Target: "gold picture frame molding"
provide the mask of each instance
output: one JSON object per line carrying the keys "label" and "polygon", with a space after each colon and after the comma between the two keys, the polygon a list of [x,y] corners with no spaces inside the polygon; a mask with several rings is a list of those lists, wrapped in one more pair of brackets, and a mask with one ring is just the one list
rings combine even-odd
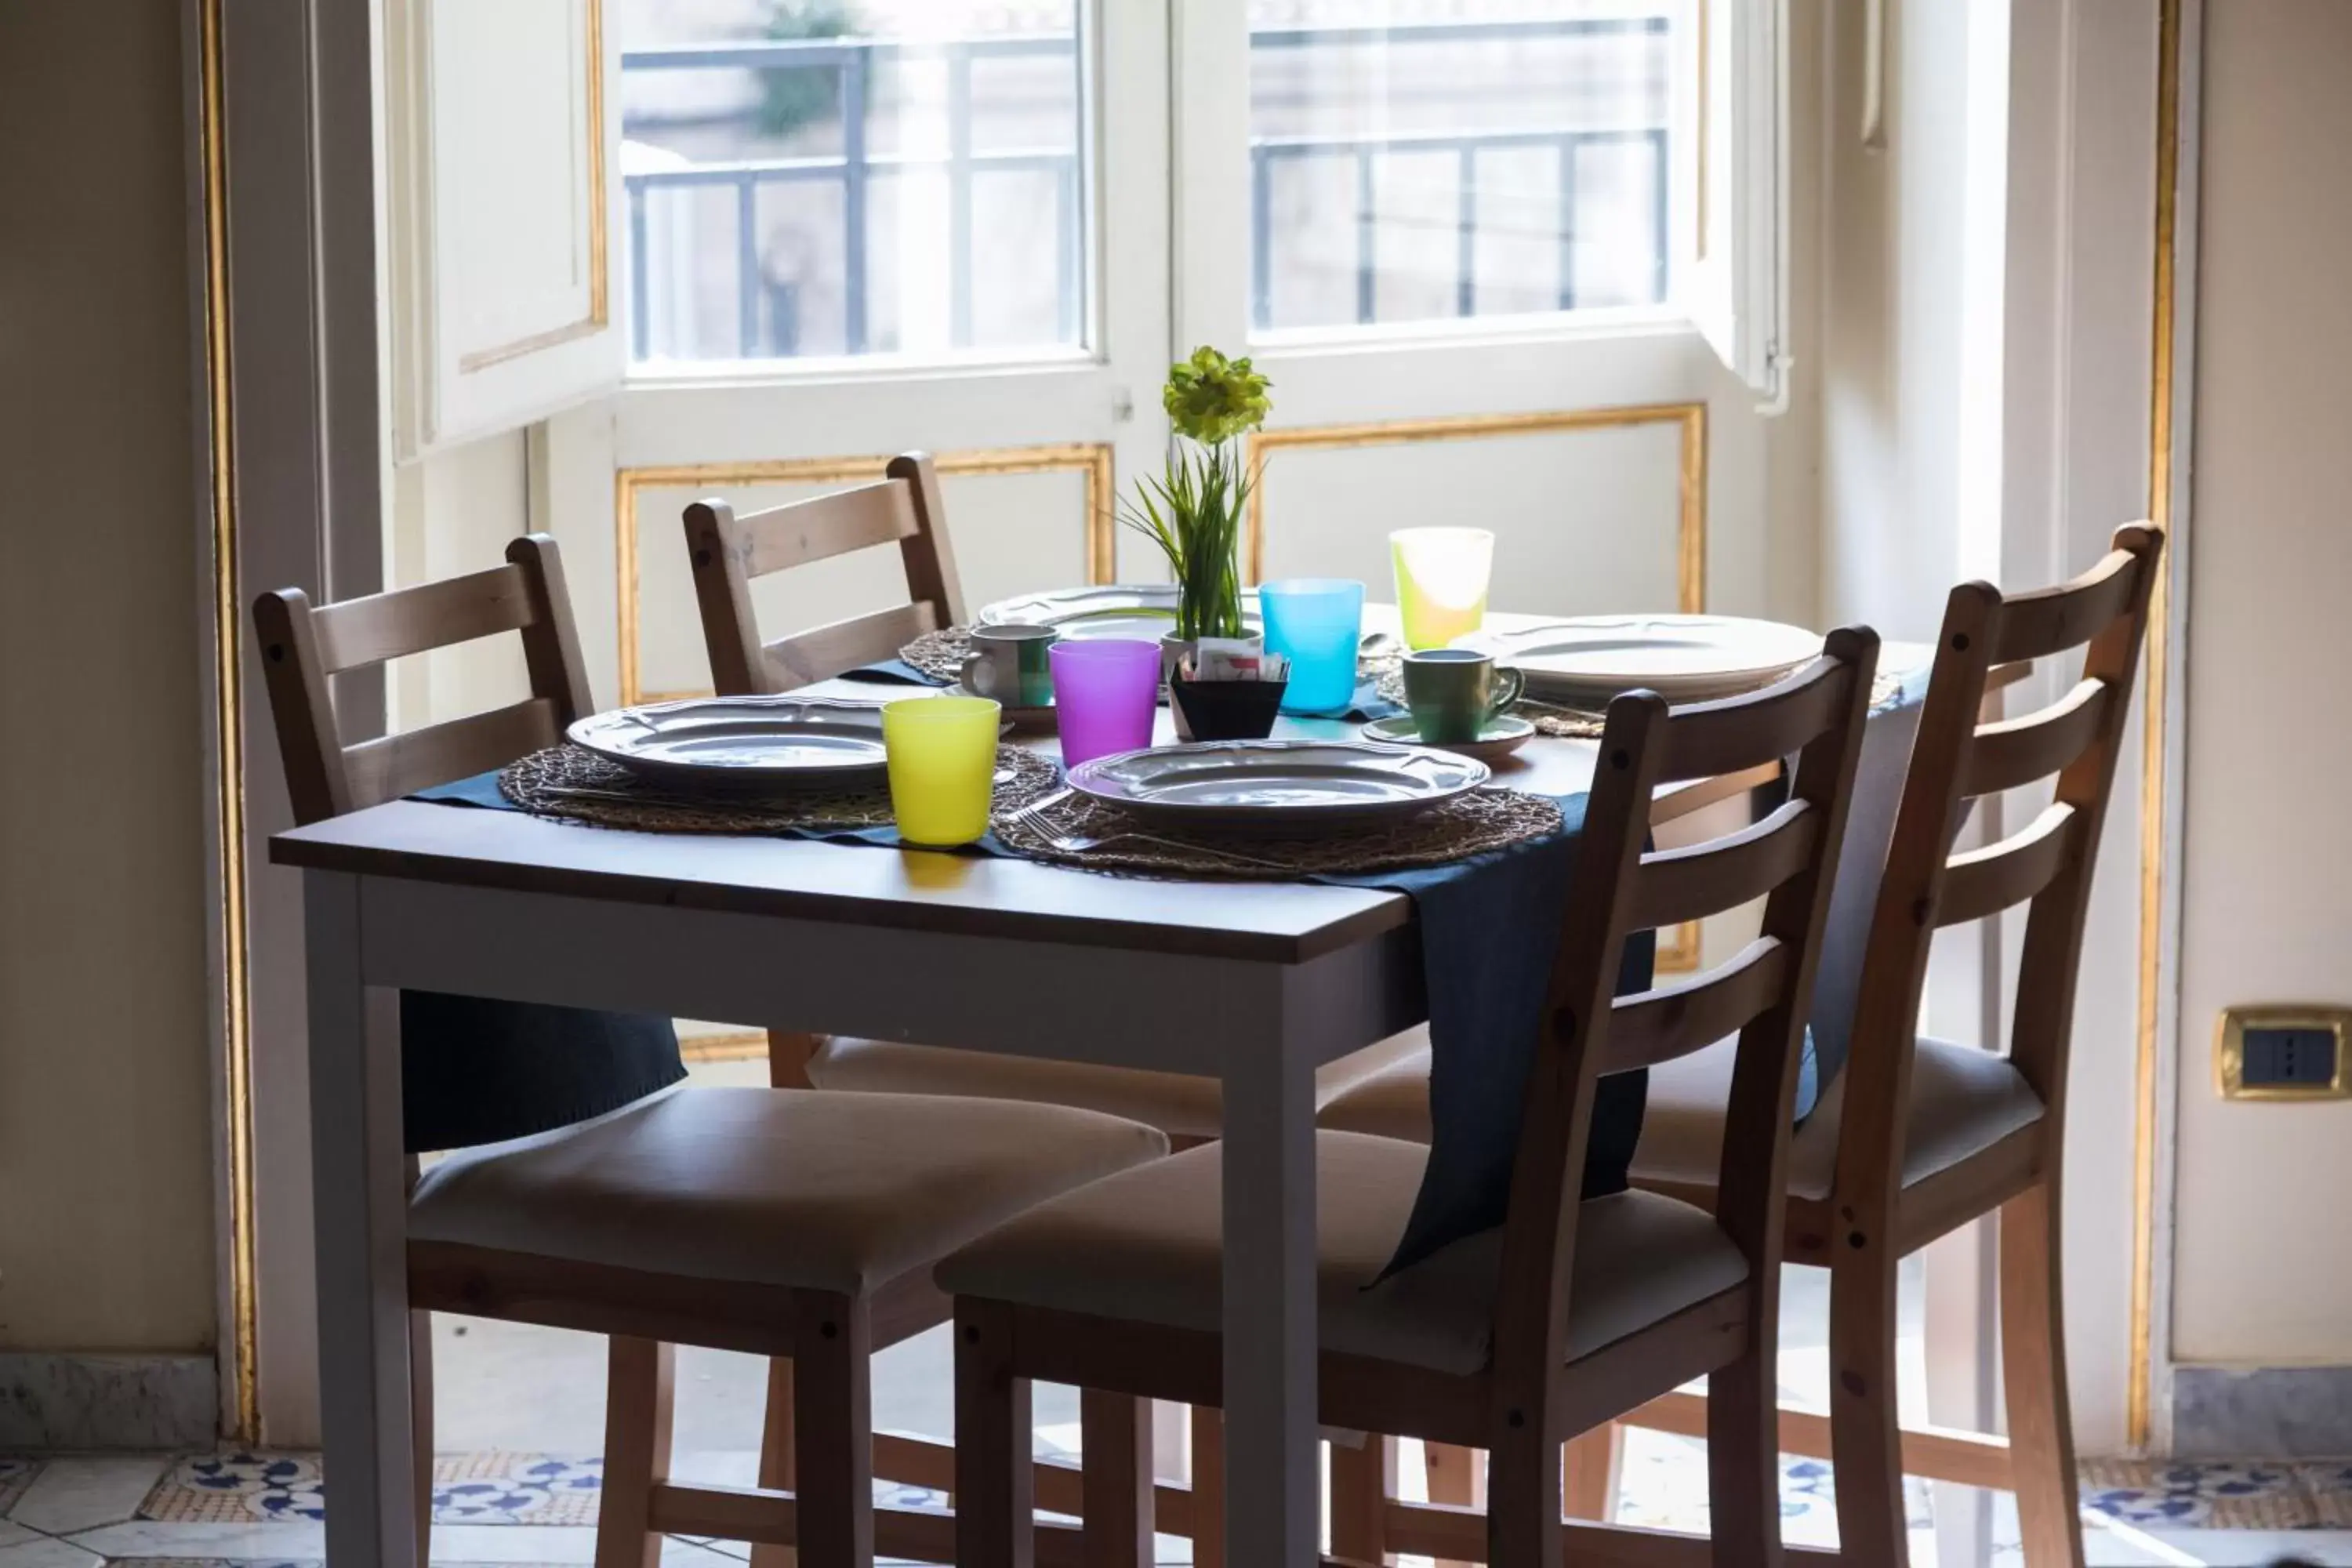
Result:
{"label": "gold picture frame molding", "polygon": [[[732,489],[768,484],[857,484],[883,479],[888,456],[856,456],[619,468],[614,474],[615,564],[620,701],[623,706],[697,693],[648,693],[642,689],[638,511],[641,492],[656,489]],[[941,478],[1077,472],[1085,479],[1083,550],[1087,583],[1114,582],[1116,568],[1114,447],[1107,442],[968,449],[933,454],[934,469]]]}

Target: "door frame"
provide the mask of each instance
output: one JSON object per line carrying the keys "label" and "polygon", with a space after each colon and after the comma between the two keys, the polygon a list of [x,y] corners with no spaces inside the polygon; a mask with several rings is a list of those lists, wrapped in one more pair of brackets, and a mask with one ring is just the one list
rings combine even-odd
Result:
{"label": "door frame", "polygon": [[[267,865],[267,837],[289,821],[268,715],[252,697],[245,604],[252,586],[294,582],[342,597],[380,587],[387,503],[382,366],[380,0],[322,0],[268,7],[182,0],[189,121],[192,293],[205,328],[194,385],[205,487],[194,509],[206,562],[202,660],[210,679],[205,744],[215,807],[209,847],[215,983],[223,1431],[238,1439],[299,1447],[317,1439],[299,883]],[[2120,904],[2086,955],[2084,994],[2134,1020],[2126,1035],[2083,1058],[2135,1084],[2126,1124],[2090,1131],[2075,1154],[2075,1215],[2123,1194],[2134,1216],[2122,1302],[2088,1301],[2072,1331],[2081,1438],[2086,1452],[2164,1443],[2172,1088],[2176,1076],[2181,664],[2190,561],[2187,486],[2193,347],[2197,87],[2202,0],[2155,0],[2123,16],[2068,0],[2015,13],[2000,563],[2021,582],[2084,561],[2112,521],[2147,510],[2172,529],[2168,591],[2153,652],[2155,736],[2119,793],[2130,802],[2104,901]],[[345,699],[381,713],[382,691],[358,686]],[[2078,1288],[2103,1258],[2074,1253]],[[2147,193],[2168,181],[2151,231]]]}

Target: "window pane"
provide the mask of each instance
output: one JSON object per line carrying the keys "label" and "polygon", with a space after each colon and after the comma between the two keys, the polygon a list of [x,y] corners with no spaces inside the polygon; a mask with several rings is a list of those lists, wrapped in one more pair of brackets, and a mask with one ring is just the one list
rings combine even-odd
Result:
{"label": "window pane", "polygon": [[632,356],[640,363],[898,354],[945,359],[961,353],[1082,347],[1087,279],[1076,0],[614,0],[622,57],[622,161],[631,263]]}
{"label": "window pane", "polygon": [[1680,0],[1250,0],[1254,327],[1259,331],[1385,324],[1657,303],[1668,290],[1675,71],[1685,68]]}

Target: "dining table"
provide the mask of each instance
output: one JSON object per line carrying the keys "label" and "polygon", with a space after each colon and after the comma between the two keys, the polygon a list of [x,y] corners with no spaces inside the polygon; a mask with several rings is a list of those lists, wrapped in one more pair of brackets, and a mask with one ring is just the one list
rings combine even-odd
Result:
{"label": "dining table", "polygon": [[[1411,897],[1350,886],[1113,876],[1033,860],[813,840],[624,831],[407,799],[274,835],[271,858],[304,876],[322,1432],[338,1489],[327,1523],[329,1560],[354,1563],[399,1558],[415,1528],[397,993],[412,989],[698,1018],[1200,1076],[1222,1085],[1223,1184],[1223,1370],[1227,1560],[1238,1563],[1312,1563],[1319,1548],[1314,1089],[1317,1068],[1426,1020]],[[1538,735],[1494,767],[1496,784],[1558,796],[1588,789],[1598,742]],[[1654,816],[1661,823],[1744,795],[1777,773],[1769,767],[1662,790]],[[1276,736],[1353,739],[1358,726],[1339,719],[1282,718]],[[838,679],[802,689],[871,700],[898,692]],[[1012,738],[1058,757],[1052,733]]]}

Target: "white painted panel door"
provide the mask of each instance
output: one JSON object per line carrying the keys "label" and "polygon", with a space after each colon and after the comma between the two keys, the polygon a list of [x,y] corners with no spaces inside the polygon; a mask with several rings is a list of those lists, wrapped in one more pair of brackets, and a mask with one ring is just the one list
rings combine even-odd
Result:
{"label": "white painted panel door", "polygon": [[[533,519],[562,540],[595,689],[624,700],[709,689],[709,675],[683,553],[681,507],[706,494],[754,509],[876,478],[888,454],[923,448],[935,457],[966,603],[1152,571],[1113,520],[1117,491],[1160,461],[1167,434],[1159,392],[1170,356],[1168,14],[1165,0],[1050,0],[1014,9],[977,0],[880,0],[803,36],[714,29],[715,9],[657,0],[606,0],[614,19],[622,98],[621,248],[638,281],[625,308],[632,366],[620,395],[550,420],[534,451]],[[763,635],[771,638],[905,600],[896,552],[887,549],[780,575],[754,591]]]}
{"label": "white painted panel door", "polygon": [[1765,608],[1763,439],[1751,391],[1727,374],[1692,318],[1688,290],[1699,266],[1708,39],[1704,0],[1428,5],[1411,0],[1341,0],[1309,10],[1276,0],[1196,0],[1179,13],[1179,345],[1244,346],[1274,384],[1257,519],[1247,538],[1254,575],[1361,575],[1376,599],[1392,593],[1385,539],[1391,529],[1436,523],[1486,527],[1497,535],[1492,607],[1540,612]]}
{"label": "white painted panel door", "polygon": [[523,424],[618,387],[625,347],[613,310],[618,280],[611,251],[613,196],[606,175],[617,150],[603,0],[394,0],[386,12],[387,123],[391,156],[394,423],[395,458],[403,460]]}

